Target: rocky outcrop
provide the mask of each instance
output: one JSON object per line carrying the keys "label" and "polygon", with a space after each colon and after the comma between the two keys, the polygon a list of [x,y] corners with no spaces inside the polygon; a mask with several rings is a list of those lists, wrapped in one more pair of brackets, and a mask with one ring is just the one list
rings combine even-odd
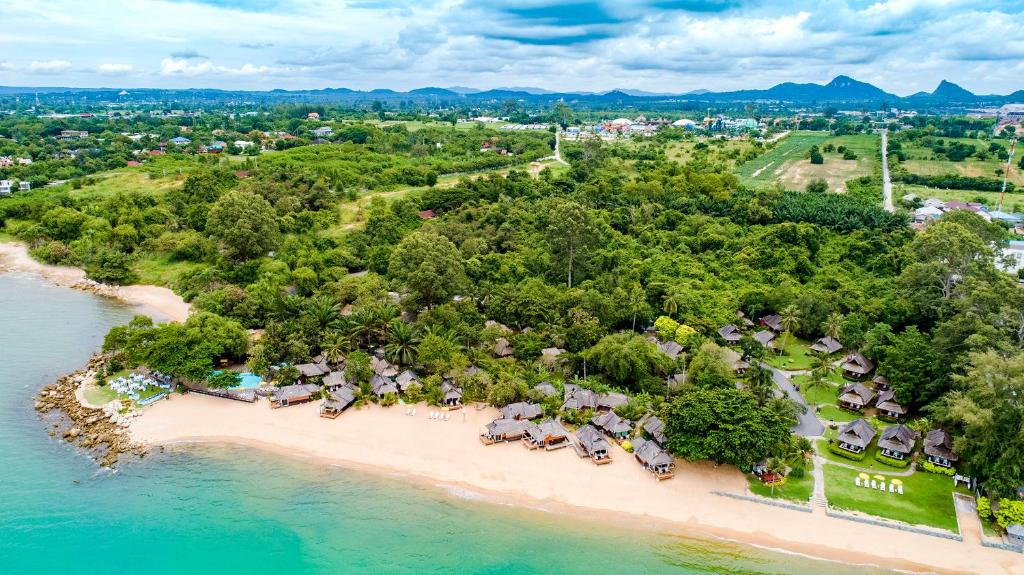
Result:
{"label": "rocky outcrop", "polygon": [[103,466],[113,466],[123,454],[143,455],[144,447],[133,442],[126,428],[137,412],[126,412],[127,405],[115,400],[98,409],[82,405],[75,392],[83,383],[92,382],[105,363],[106,356],[94,356],[89,362],[87,367],[62,377],[53,384],[45,386],[37,395],[35,408],[43,420],[51,424],[50,435],[64,440],[82,449]]}

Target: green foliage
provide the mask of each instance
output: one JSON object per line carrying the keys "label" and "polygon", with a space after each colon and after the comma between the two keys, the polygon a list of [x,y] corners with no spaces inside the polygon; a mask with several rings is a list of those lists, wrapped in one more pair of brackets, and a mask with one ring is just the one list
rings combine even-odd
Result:
{"label": "green foliage", "polygon": [[466,278],[461,256],[457,249],[447,238],[428,232],[416,232],[403,239],[392,253],[387,273],[406,289],[417,304],[429,307],[448,300],[466,285]]}
{"label": "green foliage", "polygon": [[879,451],[876,451],[874,456],[877,461],[888,466],[898,468],[905,468],[909,467],[911,460],[908,458],[902,460],[886,456]]}
{"label": "green foliage", "polygon": [[713,342],[708,342],[703,344],[690,363],[688,374],[688,381],[697,386],[707,388],[725,388],[733,386],[734,372],[726,359],[725,350]]}
{"label": "green foliage", "polygon": [[986,520],[994,518],[991,507],[991,501],[988,497],[982,496],[976,500],[976,507],[979,517]]}
{"label": "green foliage", "polygon": [[1002,498],[999,502],[999,508],[993,512],[994,517],[998,525],[1004,529],[1013,524],[1024,524],[1024,501],[1020,500],[1011,500],[1007,498]]}
{"label": "green foliage", "polygon": [[922,460],[918,462],[917,468],[926,472],[949,476],[951,477],[956,474],[956,469],[951,467],[945,467],[934,464],[926,460]]}
{"label": "green foliage", "polygon": [[662,376],[668,373],[673,363],[671,359],[640,335],[627,333],[619,333],[606,336],[584,353],[584,357],[613,382],[627,388],[637,390],[638,383],[655,375]]}
{"label": "green foliage", "polygon": [[272,207],[263,197],[250,192],[235,190],[222,195],[210,208],[206,223],[206,229],[214,239],[218,239],[227,259],[238,262],[263,256],[277,245],[279,233],[278,224]]}
{"label": "green foliage", "polygon": [[829,451],[834,454],[843,458],[855,461],[862,461],[866,458],[867,450],[855,454],[839,447],[834,441],[829,441]]}
{"label": "green foliage", "polygon": [[223,389],[235,387],[240,384],[241,378],[240,374],[237,372],[229,370],[224,370],[211,374],[207,379],[207,383],[209,387]]}

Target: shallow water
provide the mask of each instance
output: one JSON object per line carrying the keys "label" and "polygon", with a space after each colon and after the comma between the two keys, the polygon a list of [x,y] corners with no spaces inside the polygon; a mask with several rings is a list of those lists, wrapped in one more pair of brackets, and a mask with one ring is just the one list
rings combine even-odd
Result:
{"label": "shallow water", "polygon": [[194,446],[171,449],[125,465],[114,475],[50,436],[31,408],[37,389],[81,365],[100,345],[107,328],[130,319],[131,309],[84,293],[53,287],[32,276],[0,273],[0,495],[0,573],[477,573],[605,573],[762,574],[865,573],[869,570],[784,555],[735,544],[707,542],[577,520],[572,517],[493,504],[468,493],[363,472],[287,459],[235,446]]}

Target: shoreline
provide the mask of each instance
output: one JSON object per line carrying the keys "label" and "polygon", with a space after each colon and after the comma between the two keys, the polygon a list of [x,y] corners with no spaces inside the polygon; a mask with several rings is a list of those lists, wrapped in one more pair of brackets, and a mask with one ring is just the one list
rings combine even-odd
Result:
{"label": "shoreline", "polygon": [[307,461],[369,471],[445,488],[455,496],[459,493],[481,494],[483,501],[607,522],[689,538],[735,542],[781,553],[790,553],[828,561],[909,572],[1024,574],[1024,563],[1017,554],[938,538],[723,497],[710,493],[715,490],[744,492],[746,481],[736,469],[701,463],[679,462],[676,478],[659,483],[618,446],[613,447],[613,464],[597,467],[568,448],[550,452],[529,451],[516,443],[485,446],[475,436],[498,413],[495,409],[454,411],[449,422],[426,420],[429,407],[419,406],[415,417],[405,416],[405,407],[351,409],[335,420],[318,418],[316,403],[271,410],[265,403],[243,404],[200,395],[185,395],[151,405],[128,426],[133,441],[153,448],[186,449],[193,444],[237,445]]}
{"label": "shoreline", "polygon": [[97,283],[87,278],[83,269],[66,266],[61,266],[42,263],[32,258],[26,245],[20,242],[0,242],[0,273],[9,272],[22,272],[37,275],[57,286],[78,290],[117,300],[137,308],[142,313],[160,321],[184,322],[188,316],[192,306],[168,288],[150,285],[135,285],[117,286]]}

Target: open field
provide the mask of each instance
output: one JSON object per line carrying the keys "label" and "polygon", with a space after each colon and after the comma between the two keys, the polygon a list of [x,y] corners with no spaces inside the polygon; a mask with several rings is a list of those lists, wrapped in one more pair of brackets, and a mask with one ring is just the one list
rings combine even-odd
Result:
{"label": "open field", "polygon": [[801,160],[812,145],[820,145],[830,137],[827,132],[795,131],[778,142],[773,149],[755,159],[745,163],[736,170],[736,174],[743,185],[755,188],[769,187],[775,184],[779,177],[787,171],[789,167]]}
{"label": "open field", "polygon": [[[664,150],[668,159],[681,163],[685,163],[705,154],[710,161],[723,164],[735,168],[737,164],[745,153],[754,147],[753,141],[746,139],[728,139],[724,140],[706,138],[678,141],[669,143]],[[707,147],[703,149],[697,148],[700,143]]]}
{"label": "open field", "polygon": [[843,154],[836,151],[830,152],[822,152],[825,160],[823,164],[811,164],[808,159],[801,159],[788,165],[787,169],[778,176],[778,180],[786,189],[803,190],[813,180],[822,179],[826,181],[830,191],[841,193],[846,191],[846,180],[873,174],[880,165],[880,140],[877,134],[855,134],[829,138],[819,144],[819,148],[831,144],[837,148],[842,147],[853,150],[858,157],[853,160],[843,160]]}
{"label": "open field", "polygon": [[[894,185],[894,201],[898,203],[904,195],[913,194],[923,199],[933,198],[945,201],[979,201],[994,209],[1000,194],[996,192],[986,192],[974,190],[943,189],[919,185],[898,183]],[[1004,211],[1015,212],[1024,212],[1024,193],[1017,193],[1007,193],[1004,198],[1003,205]]]}
{"label": "open field", "polygon": [[827,464],[824,468],[826,496],[831,506],[842,510],[855,511],[917,525],[922,525],[957,532],[957,523],[952,495],[952,478],[941,475],[918,472],[906,477],[898,477],[903,482],[904,494],[900,495],[856,486],[855,481],[858,471]]}
{"label": "open field", "polygon": [[[992,178],[1001,180],[1005,169],[1005,161],[1001,160],[994,154],[983,160],[973,157],[957,162],[951,161],[941,155],[937,155],[930,149],[913,142],[904,142],[901,148],[907,158],[901,165],[911,173],[923,175],[936,175],[955,174],[964,176]],[[980,150],[987,150],[990,143],[997,143],[1008,149],[1011,143],[1006,139],[982,140],[971,138],[943,138],[945,143],[958,142],[972,146]],[[1019,186],[1024,185],[1024,171],[1013,162],[1010,169],[1009,181]],[[1020,157],[1019,152],[1015,159]]]}
{"label": "open field", "polygon": [[92,197],[98,197],[133,191],[153,193],[163,193],[182,185],[185,174],[168,173],[165,177],[152,178],[144,171],[134,168],[124,168],[98,174],[88,177],[95,182],[70,192],[73,196]]}
{"label": "open field", "polygon": [[794,336],[782,334],[775,341],[777,345],[782,346],[784,338],[786,346],[781,356],[777,350],[767,350],[765,360],[771,365],[776,368],[789,371],[806,370],[812,367],[815,357],[809,348],[810,343]]}

